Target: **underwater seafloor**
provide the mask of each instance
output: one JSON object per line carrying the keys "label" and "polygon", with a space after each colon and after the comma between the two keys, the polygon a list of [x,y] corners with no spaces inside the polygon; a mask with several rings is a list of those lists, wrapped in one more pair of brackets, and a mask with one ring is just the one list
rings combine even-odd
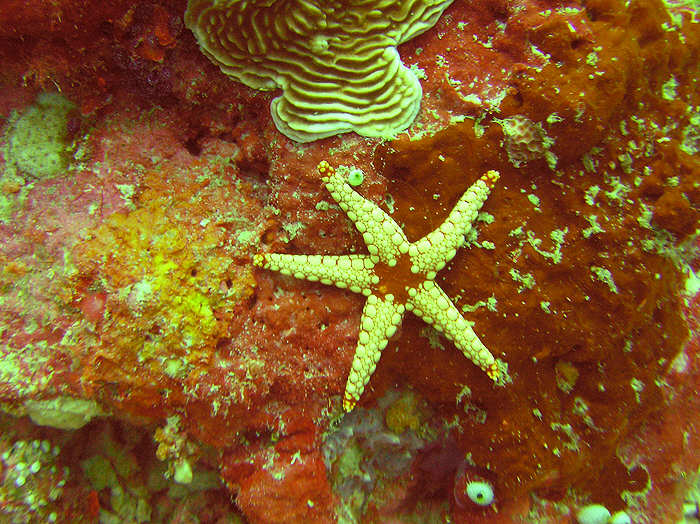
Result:
{"label": "underwater seafloor", "polygon": [[[700,499],[700,303],[698,221],[700,214],[700,22],[695,1],[647,0],[263,1],[189,1],[222,6],[235,14],[206,18],[225,43],[247,41],[229,61],[231,78],[218,69],[226,48],[204,54],[185,17],[187,1],[2,0],[0,12],[0,523],[139,523],[638,523],[697,522]],[[316,167],[322,161],[352,176],[355,190],[390,214],[412,242],[439,226],[462,193],[488,169],[501,173],[464,244],[435,278],[503,368],[497,385],[436,330],[409,313],[387,346],[355,409],[345,414],[341,401],[358,340],[365,298],[360,294],[254,267],[256,253],[343,255],[367,253],[364,239],[324,187]],[[358,75],[357,99],[337,94],[348,85],[319,79],[359,64],[368,32],[390,51],[363,64],[375,69],[399,42],[396,65],[421,101],[372,125],[379,99],[370,93],[382,74]],[[313,138],[313,121],[333,106],[360,100],[351,132]],[[276,84],[257,90],[255,70],[276,53],[291,60],[272,69]],[[329,55],[326,20],[338,20],[346,55]],[[402,22],[437,4],[440,12],[413,32]],[[297,119],[269,104],[286,96],[306,108]],[[285,78],[314,73],[316,81],[287,84]],[[238,18],[246,32],[214,25]],[[474,486],[493,494],[474,502]],[[387,271],[383,283],[395,285],[398,277]],[[410,96],[397,90],[399,107]]]}

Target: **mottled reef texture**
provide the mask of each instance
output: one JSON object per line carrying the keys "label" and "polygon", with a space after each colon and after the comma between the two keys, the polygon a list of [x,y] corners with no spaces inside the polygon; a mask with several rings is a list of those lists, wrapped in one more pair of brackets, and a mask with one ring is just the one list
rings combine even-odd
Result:
{"label": "mottled reef texture", "polygon": [[[182,20],[186,2],[3,1],[0,10],[0,400],[0,520],[12,522],[92,522],[112,516],[122,521],[291,523],[374,522],[573,522],[573,511],[592,502],[628,512],[635,523],[676,523],[700,464],[700,360],[697,235],[700,201],[700,91],[698,80],[700,25],[691,5],[657,0],[523,1],[454,1],[433,28],[398,48],[403,62],[422,79],[422,108],[411,128],[389,141],[348,134],[299,145],[277,132],[269,113],[273,92],[254,91],[224,76],[201,52]],[[364,171],[358,191],[390,212],[412,241],[437,227],[467,187],[490,168],[502,174],[465,246],[437,278],[494,355],[508,364],[509,383],[498,387],[442,337],[410,314],[388,345],[356,411],[343,416],[340,401],[355,347],[363,298],[345,291],[252,268],[255,252],[341,254],[364,251],[362,238],[322,187],[315,166],[323,160]],[[465,497],[464,483],[476,473],[494,486],[495,504],[478,509]]]}

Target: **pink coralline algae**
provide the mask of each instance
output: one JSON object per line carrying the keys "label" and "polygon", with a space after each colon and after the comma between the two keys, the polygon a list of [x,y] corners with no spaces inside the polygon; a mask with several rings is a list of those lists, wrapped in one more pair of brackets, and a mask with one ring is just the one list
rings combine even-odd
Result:
{"label": "pink coralline algae", "polygon": [[[186,0],[127,2],[9,0],[0,7],[0,431],[0,520],[11,522],[188,522],[311,523],[356,522],[573,523],[579,510],[596,505],[628,515],[634,523],[676,523],[686,508],[698,505],[700,348],[699,316],[700,114],[698,13],[689,4],[659,0],[558,2],[442,2],[433,21],[397,48],[400,62],[421,85],[420,111],[407,129],[391,137],[362,137],[351,132],[299,144],[278,131],[268,109],[281,92],[256,90],[227,77],[204,55],[184,22]],[[325,190],[316,167],[323,160],[340,172],[353,173],[356,191],[390,215],[412,243],[438,227],[466,189],[488,170],[501,174],[460,250],[434,278],[500,364],[498,385],[466,359],[441,333],[409,314],[394,333],[353,412],[343,413],[342,397],[361,329],[364,298],[351,292],[255,268],[254,254],[367,254],[366,241]],[[351,25],[375,23],[370,9],[360,18],[332,16]],[[298,23],[324,13],[307,1]],[[308,48],[323,54],[325,34],[315,34]],[[392,268],[384,268],[381,279],[394,284]],[[314,98],[294,91],[295,102]]]}

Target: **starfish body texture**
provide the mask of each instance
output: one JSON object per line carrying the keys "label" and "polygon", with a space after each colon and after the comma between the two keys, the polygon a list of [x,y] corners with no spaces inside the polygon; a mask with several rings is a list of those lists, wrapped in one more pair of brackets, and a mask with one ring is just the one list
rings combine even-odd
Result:
{"label": "starfish body texture", "polygon": [[333,255],[297,255],[268,253],[255,255],[252,262],[257,266],[301,279],[319,282],[362,294],[367,297],[362,315],[357,345],[343,400],[343,407],[347,412],[353,409],[375,369],[381,353],[402,322],[404,313],[409,310],[442,333],[468,358],[496,382],[500,375],[499,366],[491,353],[478,337],[452,301],[434,280],[437,274],[455,255],[499,176],[496,171],[489,171],[480,178],[463,194],[446,219],[439,227],[415,242],[409,242],[399,225],[377,205],[358,194],[325,160],[317,166],[327,189],[362,235],[369,254]]}

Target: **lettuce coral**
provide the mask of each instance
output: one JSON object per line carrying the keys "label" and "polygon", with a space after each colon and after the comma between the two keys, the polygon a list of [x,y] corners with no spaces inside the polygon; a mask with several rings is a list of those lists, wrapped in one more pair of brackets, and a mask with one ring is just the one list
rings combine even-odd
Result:
{"label": "lettuce coral", "polygon": [[408,128],[419,111],[422,89],[415,75],[401,63],[396,46],[418,35],[434,25],[452,0],[403,0],[398,2],[385,0],[340,2],[299,1],[189,0],[185,21],[196,37],[203,52],[228,75],[254,89],[269,90],[282,87],[283,93],[271,102],[272,117],[278,129],[294,141],[305,142],[352,131],[368,137],[389,136]]}

